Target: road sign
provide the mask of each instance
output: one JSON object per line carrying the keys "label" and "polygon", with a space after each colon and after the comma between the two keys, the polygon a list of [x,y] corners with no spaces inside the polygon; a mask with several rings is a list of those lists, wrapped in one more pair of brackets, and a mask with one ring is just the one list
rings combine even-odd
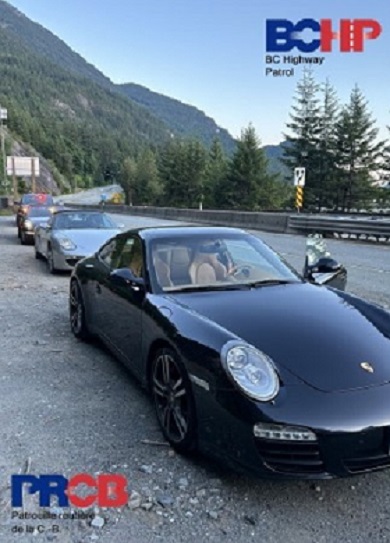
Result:
{"label": "road sign", "polygon": [[33,157],[7,156],[7,175],[26,176],[39,176],[40,172],[39,157]]}
{"label": "road sign", "polygon": [[303,187],[301,186],[297,186],[296,189],[296,200],[295,202],[298,209],[298,210],[303,207]]}
{"label": "road sign", "polygon": [[305,175],[306,171],[304,167],[298,167],[294,169],[294,186],[298,186],[303,187],[305,184]]}

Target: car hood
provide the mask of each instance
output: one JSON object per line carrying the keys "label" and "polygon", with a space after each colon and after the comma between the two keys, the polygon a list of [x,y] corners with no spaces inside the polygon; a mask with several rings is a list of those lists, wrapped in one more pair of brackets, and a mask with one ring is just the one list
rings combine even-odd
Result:
{"label": "car hood", "polygon": [[[310,385],[325,392],[338,391],[381,385],[390,381],[390,315],[378,307],[341,292],[305,283],[261,287],[251,290],[184,293],[172,295],[174,302],[213,321],[269,355],[277,366],[282,366]],[[371,364],[364,369],[362,363]]]}
{"label": "car hood", "polygon": [[50,217],[44,216],[42,217],[31,217],[26,219],[30,221],[35,227],[41,224],[45,224],[49,221]]}
{"label": "car hood", "polygon": [[99,249],[105,242],[119,233],[120,233],[120,229],[64,229],[55,231],[55,238],[66,238],[72,241],[76,245],[76,249],[73,251],[79,255],[88,255],[93,253]]}

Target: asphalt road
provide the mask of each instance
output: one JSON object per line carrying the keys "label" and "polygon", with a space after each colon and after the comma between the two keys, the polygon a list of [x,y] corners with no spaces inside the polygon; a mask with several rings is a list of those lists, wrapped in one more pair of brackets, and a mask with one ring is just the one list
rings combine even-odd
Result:
{"label": "asphalt road", "polygon": [[[296,543],[332,542],[373,543],[390,541],[390,471],[341,480],[326,481],[315,484],[307,482],[269,482],[236,475],[206,459],[189,460],[174,454],[167,446],[149,443],[163,443],[150,400],[116,360],[97,344],[85,344],[74,339],[69,331],[67,306],[69,275],[48,275],[45,263],[35,260],[33,248],[18,244],[13,218],[0,216],[0,543],[37,541],[127,543],[229,542]],[[33,474],[59,473],[69,477],[77,473],[121,473],[127,476],[131,490],[140,494],[142,505],[133,509],[127,506],[118,510],[92,510],[96,523],[105,522],[101,528],[90,526],[89,522],[78,520],[41,521],[12,519],[11,497],[9,483],[11,474],[26,472]],[[349,289],[378,303],[390,304],[390,251],[388,247],[329,240],[329,247],[335,257],[345,263],[350,272]],[[304,238],[262,233],[263,238],[297,267],[301,268],[304,254]],[[129,226],[155,223],[160,221],[115,215],[114,219]],[[28,513],[38,512],[36,496],[27,496],[24,509]],[[12,533],[16,529],[37,528],[40,524],[45,528],[44,534]],[[60,533],[53,533],[50,528],[53,523],[59,526]]]}

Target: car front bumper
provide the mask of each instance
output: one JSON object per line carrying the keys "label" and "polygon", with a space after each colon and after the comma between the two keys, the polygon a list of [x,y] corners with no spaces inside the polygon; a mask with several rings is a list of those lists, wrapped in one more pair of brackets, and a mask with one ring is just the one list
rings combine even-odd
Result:
{"label": "car front bumper", "polygon": [[[280,398],[273,403],[260,404],[247,399],[235,390],[218,391],[214,394],[194,387],[198,417],[199,443],[201,450],[219,458],[236,469],[265,478],[294,479],[323,479],[356,475],[390,467],[390,385],[339,393],[326,394],[304,385],[290,387],[289,391],[283,391]],[[316,441],[296,441],[267,439],[255,437],[254,426],[259,423],[294,426],[310,430],[317,436]]]}
{"label": "car front bumper", "polygon": [[54,266],[57,270],[64,271],[72,271],[77,263],[85,257],[85,255],[75,254],[69,252],[65,253],[57,251],[53,251],[53,260]]}
{"label": "car front bumper", "polygon": [[34,240],[35,236],[35,232],[34,230],[30,230],[24,229],[22,227],[22,232],[27,239],[30,240]]}

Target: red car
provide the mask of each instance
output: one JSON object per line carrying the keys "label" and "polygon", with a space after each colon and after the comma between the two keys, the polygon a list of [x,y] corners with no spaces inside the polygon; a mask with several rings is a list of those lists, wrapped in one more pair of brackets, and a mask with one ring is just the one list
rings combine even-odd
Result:
{"label": "red car", "polygon": [[53,212],[55,209],[54,203],[52,195],[43,193],[31,193],[29,194],[24,194],[21,198],[20,202],[15,202],[14,206],[16,214],[16,223],[18,230],[18,238],[22,237],[21,236],[21,224],[22,220],[28,213],[30,207],[35,206],[46,206],[50,207]]}

